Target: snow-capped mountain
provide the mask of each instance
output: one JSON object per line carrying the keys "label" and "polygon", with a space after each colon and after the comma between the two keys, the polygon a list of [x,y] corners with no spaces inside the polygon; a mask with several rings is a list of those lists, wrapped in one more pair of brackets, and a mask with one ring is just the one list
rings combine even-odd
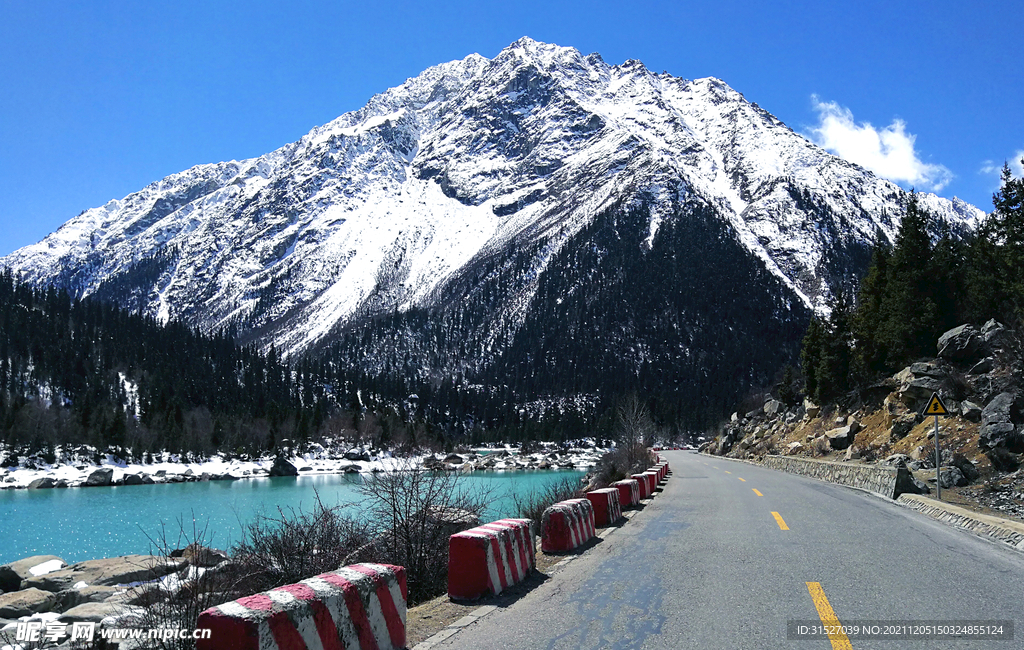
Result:
{"label": "snow-capped mountain", "polygon": [[[603,258],[598,249],[625,245],[637,260],[657,249],[667,223],[698,232],[671,252],[715,269],[715,256],[733,260],[721,247],[738,250],[759,289],[735,287],[750,300],[761,300],[766,291],[780,301],[775,317],[805,321],[810,310],[822,310],[835,282],[863,270],[876,228],[892,239],[904,209],[906,192],[862,168],[823,151],[717,78],[687,80],[649,71],[638,60],[610,66],[598,56],[522,38],[491,60],[476,55],[434,67],[288,145],[256,159],[199,165],[75,217],[51,235],[0,260],[35,283],[56,283],[79,295],[98,295],[164,319],[180,319],[208,331],[225,328],[291,355],[323,346],[362,323],[425,310],[461,322],[461,305],[476,295],[486,302],[488,315],[477,320],[481,348],[465,351],[457,366],[483,368],[537,315],[539,291],[570,294],[586,283],[586,271],[564,261],[590,247],[597,265]],[[983,212],[961,201],[921,194],[920,203],[955,230],[967,230]],[[593,241],[601,222],[615,230],[622,214],[637,233]],[[711,272],[691,274],[689,291],[722,292]],[[707,313],[692,312],[692,325],[716,326]],[[675,347],[691,355],[690,342]]]}

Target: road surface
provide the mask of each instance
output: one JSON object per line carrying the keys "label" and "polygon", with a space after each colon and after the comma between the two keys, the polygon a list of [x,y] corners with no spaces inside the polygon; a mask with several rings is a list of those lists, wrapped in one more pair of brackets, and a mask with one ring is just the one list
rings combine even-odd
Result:
{"label": "road surface", "polygon": [[[573,649],[847,649],[1024,648],[1024,554],[952,528],[879,497],[848,488],[732,461],[680,451],[662,453],[674,470],[663,490],[645,509],[514,604],[497,610],[435,647],[439,648]],[[846,626],[868,621],[899,626],[921,622],[1013,620],[1014,640],[866,640],[830,629],[833,635],[812,640],[787,638],[787,622],[796,621],[819,625],[834,618]]]}

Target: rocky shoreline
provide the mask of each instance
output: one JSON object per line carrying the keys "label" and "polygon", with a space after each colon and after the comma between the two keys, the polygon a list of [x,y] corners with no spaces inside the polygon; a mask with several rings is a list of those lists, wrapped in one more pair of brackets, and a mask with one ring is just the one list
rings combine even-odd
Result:
{"label": "rocky shoreline", "polygon": [[580,445],[564,449],[551,444],[543,445],[540,451],[523,454],[515,447],[481,448],[440,455],[431,454],[400,457],[390,451],[356,448],[339,451],[322,447],[303,454],[284,453],[254,460],[230,459],[221,455],[199,462],[183,462],[168,453],[154,463],[128,463],[109,454],[100,463],[84,462],[79,457],[49,464],[43,462],[37,455],[19,458],[18,466],[0,469],[0,489],[55,489],[77,487],[101,487],[211,481],[226,481],[283,476],[309,476],[357,473],[361,474],[410,469],[458,471],[514,470],[590,469],[608,449],[595,447],[593,441],[580,441]]}
{"label": "rocky shoreline", "polygon": [[77,623],[90,623],[96,626],[139,627],[152,622],[152,617],[147,616],[147,608],[171,598],[188,580],[207,572],[227,571],[232,564],[225,553],[197,545],[191,545],[166,557],[147,555],[132,555],[79,562],[69,565],[56,555],[36,555],[0,566],[0,646],[17,648],[16,636],[19,625],[24,629],[30,624],[39,632],[39,642],[50,632],[50,643],[39,643],[44,647],[70,648],[72,626]]}

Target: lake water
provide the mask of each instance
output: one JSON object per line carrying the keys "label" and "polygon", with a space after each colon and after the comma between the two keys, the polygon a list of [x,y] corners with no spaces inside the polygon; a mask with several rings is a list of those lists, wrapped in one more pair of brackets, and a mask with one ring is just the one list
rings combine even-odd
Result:
{"label": "lake water", "polygon": [[[198,529],[207,528],[207,545],[228,550],[240,537],[242,529],[260,510],[275,515],[277,507],[312,510],[318,493],[325,506],[357,502],[363,497],[356,491],[363,479],[359,474],[329,475],[111,487],[34,490],[7,490],[0,492],[0,564],[39,554],[54,554],[69,562],[153,551],[152,539],[161,539],[161,524],[166,528],[168,543],[175,544],[182,521],[191,536],[194,521]],[[505,472],[477,472],[461,475],[467,490],[490,490],[492,497],[485,522],[514,515],[511,494],[527,492],[566,478],[579,479],[584,471],[509,471]]]}

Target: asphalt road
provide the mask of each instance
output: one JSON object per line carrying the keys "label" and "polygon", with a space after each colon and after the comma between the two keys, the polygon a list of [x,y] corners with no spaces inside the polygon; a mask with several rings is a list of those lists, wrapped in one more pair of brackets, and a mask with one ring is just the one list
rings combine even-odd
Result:
{"label": "asphalt road", "polygon": [[[957,530],[875,496],[855,490],[750,465],[683,452],[661,452],[674,470],[661,494],[641,512],[512,605],[493,612],[436,647],[440,648],[619,649],[650,648],[740,649],[943,648],[1024,648],[1024,554]],[[844,626],[866,621],[897,625],[926,621],[1012,620],[1016,625],[1013,640],[869,640],[858,638],[787,639],[787,621],[830,621],[829,608]]]}

